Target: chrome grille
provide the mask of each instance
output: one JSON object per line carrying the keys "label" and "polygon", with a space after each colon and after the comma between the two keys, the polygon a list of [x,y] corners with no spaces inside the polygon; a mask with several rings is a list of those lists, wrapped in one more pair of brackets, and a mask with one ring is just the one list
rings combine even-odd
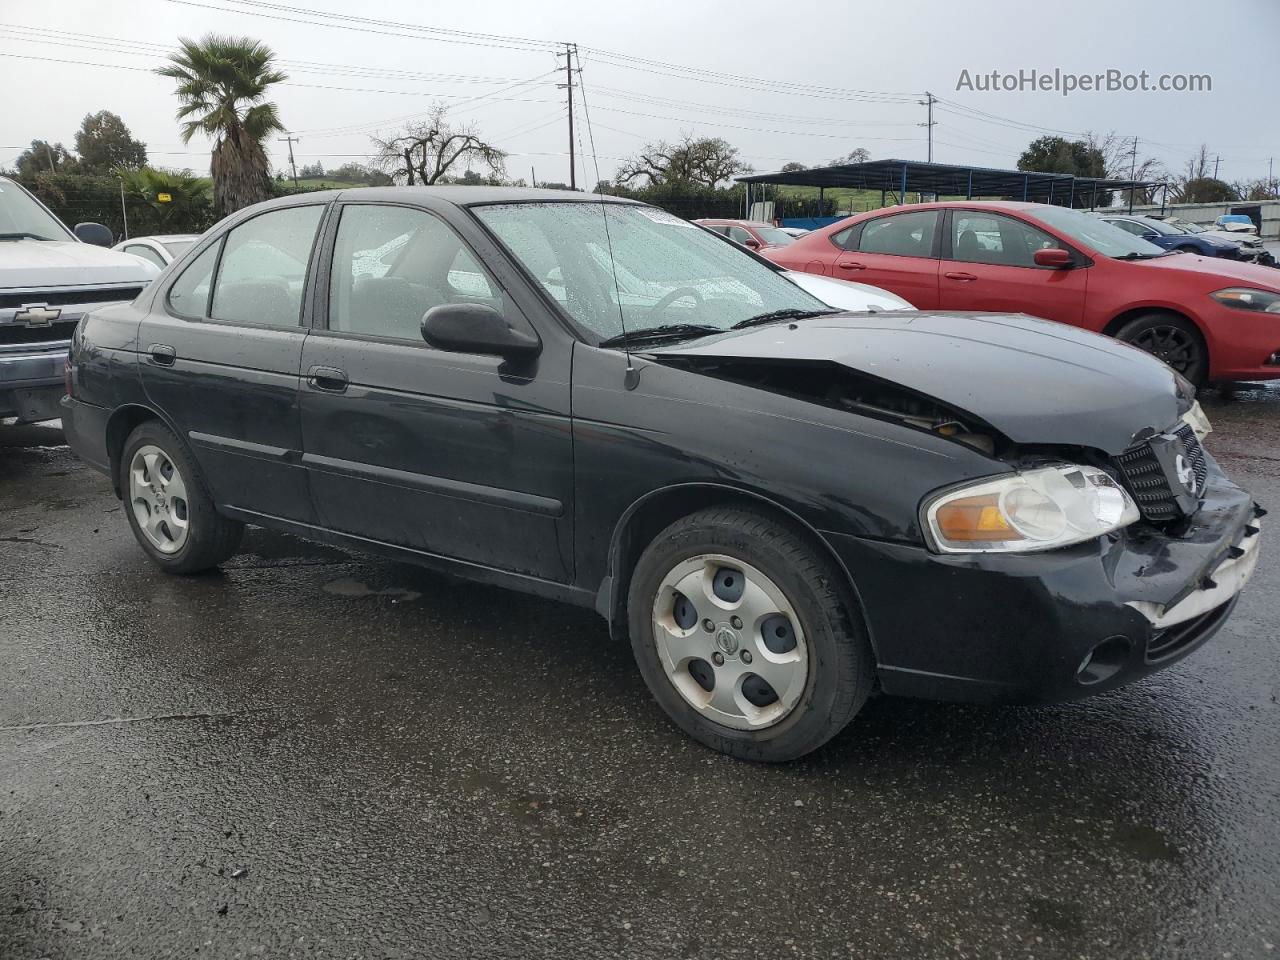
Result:
{"label": "chrome grille", "polygon": [[71,290],[52,289],[48,290],[35,290],[13,293],[0,291],[0,308],[21,307],[28,304],[43,303],[52,307],[91,303],[128,302],[136,298],[144,288],[143,284],[135,287],[99,288]]}

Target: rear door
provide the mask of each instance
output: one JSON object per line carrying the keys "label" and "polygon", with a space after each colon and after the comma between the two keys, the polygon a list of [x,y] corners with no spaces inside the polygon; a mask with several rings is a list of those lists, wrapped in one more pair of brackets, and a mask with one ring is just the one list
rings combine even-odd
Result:
{"label": "rear door", "polygon": [[1066,244],[1025,221],[1000,213],[960,209],[948,210],[948,226],[944,240],[938,303],[943,310],[1016,312],[1075,325],[1082,324],[1089,271],[1084,268],[1086,261],[1075,251],[1071,252],[1081,260],[1078,266],[1068,269],[1037,266],[1033,259],[1036,249],[1063,248]]}
{"label": "rear door", "polygon": [[208,245],[158,297],[139,330],[143,385],[150,399],[190,445],[219,503],[251,512],[306,522],[315,519],[301,463],[301,428],[298,399],[300,361],[305,334],[303,307],[314,244],[326,205],[310,204],[268,210],[245,220]]}
{"label": "rear door", "polygon": [[843,250],[835,257],[833,277],[869,284],[888,290],[902,297],[919,309],[933,309],[938,307],[938,249],[940,212],[932,209],[897,213],[861,222],[837,236],[843,239]]}
{"label": "rear door", "polygon": [[441,213],[402,205],[347,202],[337,210],[326,240],[328,273],[318,292],[318,322],[303,350],[302,423],[304,457],[321,525],[332,530],[401,547],[564,583],[572,579],[572,436],[569,417],[570,350],[545,348],[538,357],[522,360],[439,350],[425,343],[419,329],[424,312],[442,303],[485,303],[500,310],[511,325],[535,334],[525,312],[482,263],[473,242],[493,246],[480,234],[466,241]]}

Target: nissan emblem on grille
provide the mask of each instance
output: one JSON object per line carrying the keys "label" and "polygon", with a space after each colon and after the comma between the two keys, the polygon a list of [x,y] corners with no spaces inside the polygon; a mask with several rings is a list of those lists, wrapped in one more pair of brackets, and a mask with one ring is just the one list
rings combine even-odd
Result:
{"label": "nissan emblem on grille", "polygon": [[1165,522],[1194,514],[1199,508],[1199,498],[1207,478],[1207,464],[1204,450],[1191,427],[1184,424],[1175,431],[1157,436],[1121,454],[1117,459],[1131,493],[1145,519],[1154,522]]}

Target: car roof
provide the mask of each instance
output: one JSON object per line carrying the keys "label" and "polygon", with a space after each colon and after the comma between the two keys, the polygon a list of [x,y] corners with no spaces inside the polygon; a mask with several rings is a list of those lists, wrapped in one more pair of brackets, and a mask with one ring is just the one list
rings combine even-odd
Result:
{"label": "car roof", "polygon": [[446,202],[462,207],[498,203],[549,202],[562,201],[643,205],[639,202],[628,198],[586,193],[581,191],[518,187],[454,185],[434,186],[419,185],[351,188],[294,194],[266,202],[263,206],[281,206],[320,201],[327,202],[337,197],[373,200],[411,202],[415,200],[433,200]]}

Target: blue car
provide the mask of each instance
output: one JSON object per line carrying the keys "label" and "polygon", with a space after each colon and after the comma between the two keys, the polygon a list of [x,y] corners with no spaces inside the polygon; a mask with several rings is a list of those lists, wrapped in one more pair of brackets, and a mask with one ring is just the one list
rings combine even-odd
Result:
{"label": "blue car", "polygon": [[1241,259],[1241,246],[1230,241],[1189,233],[1158,220],[1146,216],[1124,214],[1104,216],[1100,218],[1105,222],[1167,250],[1193,253],[1226,259]]}

